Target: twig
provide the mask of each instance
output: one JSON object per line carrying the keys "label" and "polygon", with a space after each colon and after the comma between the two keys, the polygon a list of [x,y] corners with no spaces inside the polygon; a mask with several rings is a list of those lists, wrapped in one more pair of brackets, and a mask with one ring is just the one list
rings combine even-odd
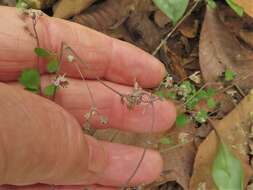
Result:
{"label": "twig", "polygon": [[193,11],[194,11],[197,6],[202,0],[196,0],[194,4],[191,8],[184,16],[175,26],[167,35],[164,39],[162,39],[160,43],[157,47],[153,52],[152,55],[155,56],[161,48],[167,41],[178,28],[185,20],[188,16],[190,16]]}

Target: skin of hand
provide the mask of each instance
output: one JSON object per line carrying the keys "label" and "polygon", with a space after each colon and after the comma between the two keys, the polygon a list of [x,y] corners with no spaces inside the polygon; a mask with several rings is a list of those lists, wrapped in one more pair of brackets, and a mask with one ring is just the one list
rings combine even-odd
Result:
{"label": "skin of hand", "polygon": [[[89,109],[91,104],[87,89],[84,84],[74,66],[63,60],[62,72],[68,74],[70,85],[66,88],[58,91],[54,102],[26,91],[16,82],[22,71],[27,68],[35,68],[37,64],[37,58],[33,51],[36,46],[36,40],[29,31],[32,31],[32,19],[23,16],[14,8],[0,7],[0,106],[0,179],[1,189],[30,190],[48,190],[53,188],[49,184],[53,184],[56,189],[83,190],[85,186],[93,190],[113,190],[123,185],[135,169],[144,149],[131,146],[116,144],[97,140],[82,133],[81,125],[84,121],[84,115]],[[106,36],[102,34],[77,24],[45,16],[40,16],[36,25],[41,47],[56,52],[60,51],[61,42],[65,42],[76,51],[79,56],[89,65],[89,69],[80,64],[81,71],[85,74],[99,111],[109,119],[109,127],[136,132],[150,132],[150,124],[152,120],[152,112],[143,105],[138,106],[129,112],[121,102],[119,96],[93,79],[97,76],[101,77],[109,85],[118,91],[124,93],[131,92],[131,87],[136,79],[143,88],[151,88],[157,86],[165,75],[165,70],[162,64],[152,56],[129,44]],[[158,177],[162,169],[163,163],[160,154],[152,150],[148,150],[139,169],[129,185],[152,182]],[[165,101],[155,101],[154,106],[155,119],[153,131],[158,132],[168,130],[175,121],[176,112],[172,103]],[[51,77],[46,72],[46,61],[40,60],[39,65],[42,77],[41,82],[42,89],[51,82]],[[97,128],[104,128],[95,117],[91,124]]]}

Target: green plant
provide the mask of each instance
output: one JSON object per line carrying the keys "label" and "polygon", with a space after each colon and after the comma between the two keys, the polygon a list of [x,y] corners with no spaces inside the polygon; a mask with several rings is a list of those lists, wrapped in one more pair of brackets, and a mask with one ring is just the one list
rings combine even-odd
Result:
{"label": "green plant", "polygon": [[176,124],[177,126],[182,128],[186,126],[188,124],[189,120],[188,116],[186,114],[182,113],[178,115],[176,119]]}
{"label": "green plant", "polygon": [[224,80],[227,82],[233,81],[235,79],[236,75],[237,74],[233,71],[228,69],[226,69],[224,73]]}

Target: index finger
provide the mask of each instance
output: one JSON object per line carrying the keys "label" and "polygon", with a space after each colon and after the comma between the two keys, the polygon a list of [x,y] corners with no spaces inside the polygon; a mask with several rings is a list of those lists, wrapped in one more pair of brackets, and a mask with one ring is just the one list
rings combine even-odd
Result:
{"label": "index finger", "polygon": [[[46,16],[40,16],[38,20],[37,26],[36,26],[41,46],[46,49],[56,52],[60,52],[61,43],[66,42],[78,55],[81,59],[89,65],[89,69],[79,63],[81,70],[87,78],[92,79],[96,77],[101,77],[107,80],[114,82],[130,85],[136,80],[140,83],[142,87],[153,87],[159,84],[165,73],[164,67],[157,59],[145,52],[125,42],[114,39],[75,23],[70,22],[55,18],[51,18]],[[17,79],[23,69],[31,67],[35,67],[36,61],[36,57],[33,50],[36,46],[36,40],[23,28],[29,28],[32,32],[32,20],[28,19],[22,20],[15,9],[12,8],[0,7],[0,25],[2,26],[0,29],[0,81],[8,81]],[[64,61],[62,67],[62,71],[73,77],[78,77],[79,75],[75,68],[75,66]],[[45,63],[41,59],[42,70],[45,71]]]}

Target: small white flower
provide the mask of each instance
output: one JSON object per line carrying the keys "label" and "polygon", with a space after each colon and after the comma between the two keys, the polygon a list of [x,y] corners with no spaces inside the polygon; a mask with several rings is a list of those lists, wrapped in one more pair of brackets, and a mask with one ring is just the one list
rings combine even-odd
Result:
{"label": "small white flower", "polygon": [[172,76],[168,74],[162,83],[163,84],[165,88],[172,87],[173,87],[173,85],[174,81]]}
{"label": "small white flower", "polygon": [[65,77],[66,74],[62,74],[64,75],[58,75],[55,79],[54,78],[52,82],[55,86],[59,87],[57,86],[62,86],[62,84],[64,84],[68,83],[67,79]]}
{"label": "small white flower", "polygon": [[71,63],[75,60],[75,57],[72,55],[68,55],[67,58],[68,62]]}

